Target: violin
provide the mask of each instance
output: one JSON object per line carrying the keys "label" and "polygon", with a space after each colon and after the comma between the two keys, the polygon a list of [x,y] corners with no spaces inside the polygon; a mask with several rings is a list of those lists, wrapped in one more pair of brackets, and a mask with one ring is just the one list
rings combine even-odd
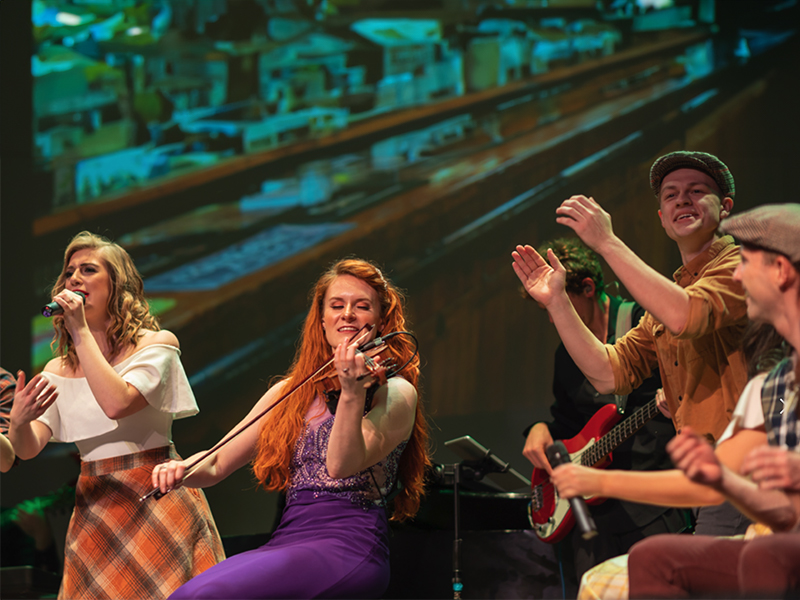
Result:
{"label": "violin", "polygon": [[[395,373],[389,371],[396,365],[396,361],[389,353],[389,345],[382,343],[360,353],[363,357],[367,372],[357,377],[357,381],[367,380],[364,384],[364,388],[368,388],[374,384],[383,385],[387,383],[387,378]],[[326,370],[311,380],[318,392],[326,397],[329,393],[341,390],[341,385],[336,368],[331,361]]]}
{"label": "violin", "polygon": [[[221,441],[187,466],[183,479],[187,478],[206,460],[249,427],[260,421],[265,415],[307,383],[312,380],[322,393],[342,389],[334,363],[333,356],[328,361],[260,413],[244,424],[235,432]],[[367,373],[358,377],[359,381],[370,376],[371,380],[365,383],[365,387],[369,387],[376,381],[385,384],[387,379],[401,371],[409,363],[410,359],[398,369],[394,369],[394,358],[390,355],[382,359],[380,355],[388,351],[387,340],[396,335],[410,335],[414,341],[416,354],[416,338],[408,332],[394,332],[365,343],[357,349],[363,355]],[[362,342],[369,334],[374,326],[366,324],[353,338],[356,343]],[[152,497],[159,499],[164,495],[159,488],[155,488],[140,498],[140,502]]]}

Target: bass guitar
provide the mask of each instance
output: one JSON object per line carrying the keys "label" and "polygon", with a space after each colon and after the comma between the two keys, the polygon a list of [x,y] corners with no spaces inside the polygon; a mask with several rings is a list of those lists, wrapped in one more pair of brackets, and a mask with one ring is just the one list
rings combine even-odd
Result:
{"label": "bass guitar", "polygon": [[[576,436],[568,440],[563,440],[572,463],[595,468],[606,468],[612,461],[611,452],[635,433],[659,412],[654,399],[621,423],[622,415],[615,404],[608,404],[599,409]],[[550,543],[555,543],[564,538],[574,525],[574,520],[568,500],[560,498],[545,469],[534,468],[531,479],[532,489],[532,496],[529,508],[529,520],[534,531],[541,540]],[[599,504],[606,499],[599,497],[586,497],[586,504]]]}

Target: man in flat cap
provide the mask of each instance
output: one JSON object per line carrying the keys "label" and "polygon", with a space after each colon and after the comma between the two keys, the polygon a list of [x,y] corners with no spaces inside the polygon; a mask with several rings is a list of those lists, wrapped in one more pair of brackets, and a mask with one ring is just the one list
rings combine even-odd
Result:
{"label": "man in flat cap", "polygon": [[[571,357],[599,393],[627,394],[659,368],[668,410],[678,431],[689,425],[713,444],[724,431],[748,376],[740,343],[747,321],[744,293],[732,276],[739,262],[739,250],[730,236],[723,236],[717,229],[732,211],[735,188],[732,174],[718,158],[707,153],[679,151],[662,156],[652,166],[649,181],[659,203],[658,215],[667,235],[677,243],[683,261],[672,282],[642,261],[613,232],[610,217],[592,197],[572,196],[557,209],[557,222],[572,228],[585,243],[603,257],[632,296],[647,312],[636,327],[612,345],[602,344],[583,325],[564,290],[564,270],[554,253],[548,252],[546,261],[531,246],[517,246],[513,267],[529,294],[546,307]],[[696,531],[713,535],[732,535],[745,531],[749,521],[729,504],[718,505],[725,499],[702,488],[694,488],[676,470],[656,473],[606,471],[567,464],[552,476],[563,497],[596,495],[665,506],[703,506],[697,515]],[[727,463],[736,466],[742,455],[726,456]],[[546,462],[544,442],[540,451],[542,465]]]}
{"label": "man in flat cap", "polygon": [[800,589],[800,416],[800,257],[800,203],[760,206],[728,221],[721,228],[741,242],[741,263],[733,275],[745,288],[748,315],[752,320],[771,324],[793,349],[791,356],[783,360],[758,382],[756,393],[743,393],[729,428],[732,433],[745,429],[767,432],[768,445],[761,445],[746,456],[738,473],[723,464],[705,440],[687,428],[668,445],[675,464],[694,482],[722,494],[757,522],[767,525],[777,533],[744,541],[703,536],[681,537],[670,535],[655,536],[634,546],[628,560],[631,598],[674,598],[694,596],[757,597],[783,597]]}

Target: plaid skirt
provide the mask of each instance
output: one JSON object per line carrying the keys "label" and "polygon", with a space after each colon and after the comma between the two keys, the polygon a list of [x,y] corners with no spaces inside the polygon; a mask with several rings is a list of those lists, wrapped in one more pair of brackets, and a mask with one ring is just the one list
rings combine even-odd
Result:
{"label": "plaid skirt", "polygon": [[225,558],[222,543],[205,497],[200,489],[180,488],[169,493],[159,500],[152,498],[140,502],[140,497],[152,490],[151,475],[154,466],[169,459],[179,459],[174,447],[170,446],[101,460],[82,463],[76,491],[76,505],[68,528],[65,551],[64,573],[58,599],[154,599],[165,598],[181,585]]}

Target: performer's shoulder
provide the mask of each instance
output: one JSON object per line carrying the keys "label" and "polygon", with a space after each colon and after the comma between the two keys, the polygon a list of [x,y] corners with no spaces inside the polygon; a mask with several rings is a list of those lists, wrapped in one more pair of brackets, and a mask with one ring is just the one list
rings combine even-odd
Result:
{"label": "performer's shoulder", "polygon": [[166,330],[153,331],[151,330],[145,330],[137,342],[137,350],[141,349],[148,346],[157,344],[173,346],[180,349],[180,345],[177,336],[170,331]]}

